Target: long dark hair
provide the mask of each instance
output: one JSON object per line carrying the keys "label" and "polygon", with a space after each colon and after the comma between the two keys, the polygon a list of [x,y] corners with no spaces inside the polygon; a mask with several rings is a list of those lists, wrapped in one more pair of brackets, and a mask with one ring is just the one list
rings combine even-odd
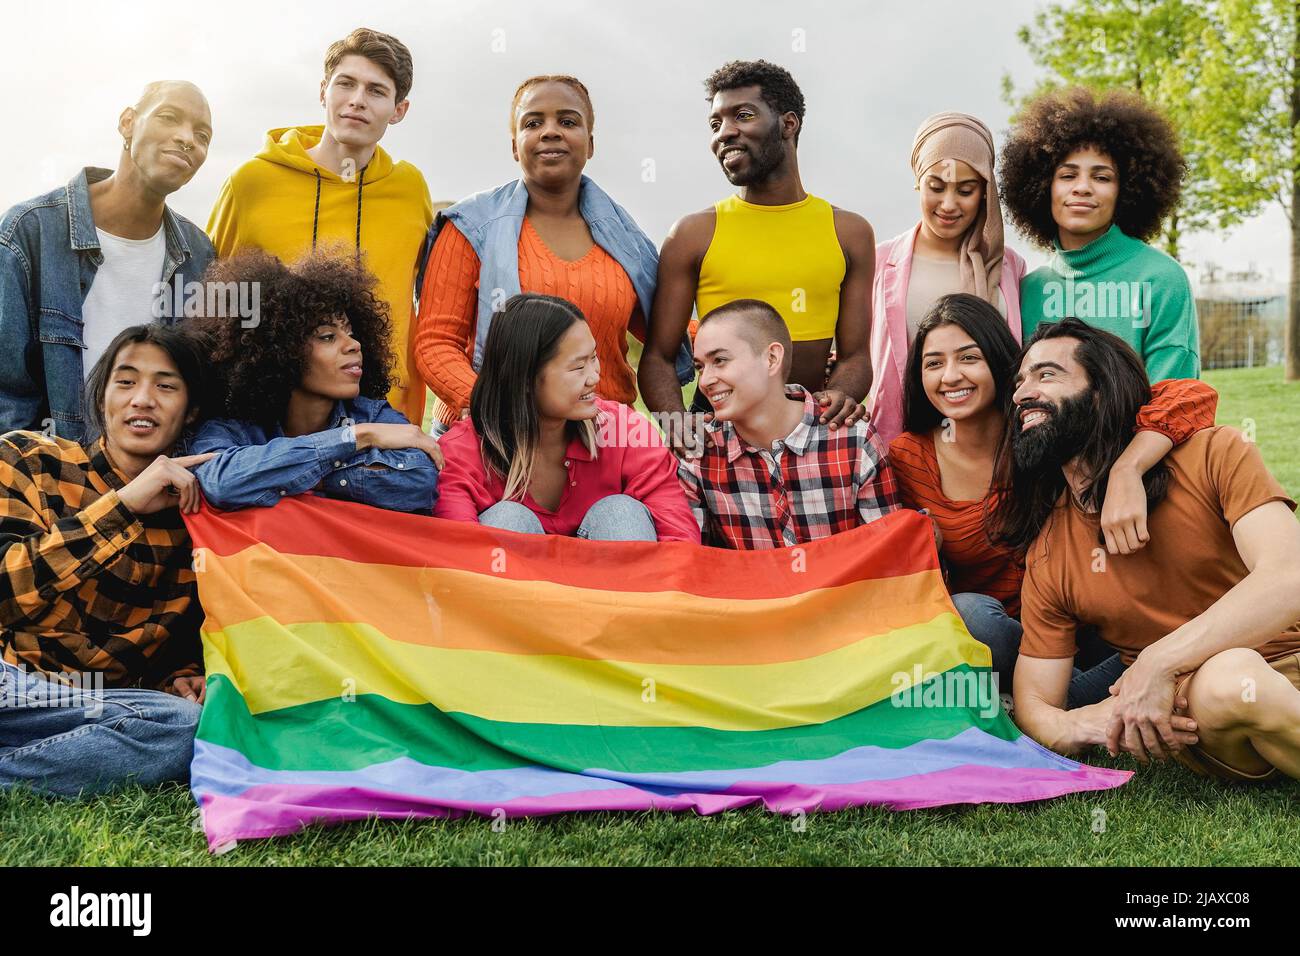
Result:
{"label": "long dark hair", "polygon": [[954,325],[966,332],[980,349],[992,375],[995,386],[994,408],[1005,409],[1013,389],[1011,384],[1016,368],[1018,345],[1007,323],[995,307],[985,300],[968,293],[954,293],[940,297],[921,322],[907,356],[903,389],[904,429],[922,435],[942,423],[943,417],[926,394],[922,380],[922,354],[926,338],[931,331],[946,325]]}
{"label": "long dark hair", "polygon": [[[1101,511],[1111,467],[1132,440],[1138,410],[1152,399],[1145,366],[1131,347],[1119,337],[1071,317],[1058,322],[1040,324],[1020,355],[1021,359],[1036,342],[1063,337],[1078,339],[1075,357],[1088,376],[1089,392],[1094,407],[1093,426],[1076,456],[1084,473],[1092,477],[1080,496],[1080,505],[1091,511]],[[1009,401],[1007,409],[1007,424],[994,463],[993,488],[998,492],[986,499],[985,523],[992,541],[1009,548],[1023,559],[1068,486],[1060,465],[1048,462],[1035,469],[1017,469],[1014,464],[1013,440],[1019,419]],[[1171,473],[1163,460],[1143,476],[1149,514],[1166,494]]]}
{"label": "long dark hair", "polygon": [[202,408],[205,402],[210,401],[212,384],[206,370],[208,366],[204,356],[204,339],[193,330],[180,325],[153,324],[129,326],[115,336],[90,371],[84,387],[84,394],[89,440],[105,434],[104,397],[119,353],[125,346],[133,344],[151,344],[161,349],[171,358],[185,384],[187,393],[186,418],[194,408]]}
{"label": "long dark hair", "polygon": [[[540,423],[535,397],[535,385],[539,372],[556,353],[560,340],[575,323],[587,321],[579,308],[563,298],[539,294],[522,294],[509,298],[502,312],[494,317],[487,336],[482,364],[470,396],[470,417],[478,435],[484,464],[505,481],[504,500],[522,496],[530,484],[540,433]],[[593,456],[596,452],[595,428],[591,421],[569,422],[570,435],[581,438]]]}

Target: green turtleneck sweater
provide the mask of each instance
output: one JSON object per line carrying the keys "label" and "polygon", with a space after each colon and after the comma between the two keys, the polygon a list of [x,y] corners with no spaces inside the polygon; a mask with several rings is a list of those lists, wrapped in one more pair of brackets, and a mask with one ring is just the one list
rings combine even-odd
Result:
{"label": "green turtleneck sweater", "polygon": [[1028,341],[1038,324],[1072,316],[1112,333],[1127,341],[1144,361],[1150,382],[1173,378],[1198,378],[1200,372],[1199,333],[1194,299],[1186,273],[1176,260],[1143,242],[1129,236],[1112,224],[1105,234],[1077,250],[1063,250],[1057,241],[1049,263],[1026,275],[1019,286],[1024,339]]}

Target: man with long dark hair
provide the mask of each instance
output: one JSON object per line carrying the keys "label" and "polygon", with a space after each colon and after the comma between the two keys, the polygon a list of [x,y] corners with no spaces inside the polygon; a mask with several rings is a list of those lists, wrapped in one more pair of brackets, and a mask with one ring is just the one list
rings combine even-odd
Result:
{"label": "man with long dark hair", "polygon": [[187,777],[204,688],[191,542],[180,512],[196,510],[201,500],[192,468],[212,455],[173,457],[183,431],[197,416],[203,360],[194,338],[177,327],[129,326],[112,340],[91,372],[85,395],[95,439],[84,444],[35,432],[13,431],[0,438],[0,756],[0,789],[17,784],[64,796],[104,791],[132,780],[143,785]]}
{"label": "man with long dark hair", "polygon": [[[1296,505],[1265,467],[1256,446],[1228,426],[1203,430],[1175,449],[1143,478],[1149,499],[1149,543],[1131,554],[1107,555],[1098,524],[1109,471],[1132,436],[1134,416],[1151,392],[1138,354],[1119,338],[1074,319],[1039,326],[1023,353],[995,478],[1006,490],[992,519],[993,533],[1027,560],[1021,607],[1024,635],[1015,676],[1015,717],[1025,732],[1056,751],[1074,752],[1095,744],[1132,754],[1141,762],[1172,757],[1199,773],[1231,780],[1260,780],[1282,773],[1300,779],[1300,527],[1290,513]],[[1065,710],[1077,629],[1083,623],[1098,626],[1104,640],[1118,650],[1129,667],[1102,703]]]}

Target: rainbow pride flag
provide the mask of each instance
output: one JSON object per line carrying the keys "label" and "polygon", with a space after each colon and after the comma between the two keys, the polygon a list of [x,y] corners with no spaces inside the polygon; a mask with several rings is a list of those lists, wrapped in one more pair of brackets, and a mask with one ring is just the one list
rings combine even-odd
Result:
{"label": "rainbow pride flag", "polygon": [[287,834],[317,822],[478,814],[509,817],[586,810],[694,810],[706,814],[759,802],[774,812],[829,810],[868,803],[904,809],[959,803],[1020,802],[1121,785],[1129,773],[1093,768],[1051,753],[1019,733],[1000,707],[990,676],[988,651],[966,632],[944,589],[927,519],[911,511],[799,548],[742,554],[679,543],[609,543],[524,535],[306,496],[240,512],[203,511],[188,519],[196,550],[208,687],[192,768],[192,785],[211,849],[234,840]]}

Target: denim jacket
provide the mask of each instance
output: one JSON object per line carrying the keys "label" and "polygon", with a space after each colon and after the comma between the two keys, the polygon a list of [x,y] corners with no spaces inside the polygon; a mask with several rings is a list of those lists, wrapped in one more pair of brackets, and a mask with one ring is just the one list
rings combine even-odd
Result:
{"label": "denim jacket", "polygon": [[357,423],[408,424],[408,420],[382,399],[359,398],[337,402],[329,429],[289,439],[278,424],[270,431],[254,423],[230,419],[211,419],[201,424],[189,445],[189,454],[220,453],[194,470],[205,498],[214,506],[226,510],[255,506],[272,507],[282,498],[315,490],[324,496],[399,511],[430,515],[437,499],[438,471],[428,455],[417,449],[357,449],[354,428]]}
{"label": "denim jacket", "polygon": [[[64,187],[12,207],[0,222],[0,433],[15,429],[39,430],[78,442],[85,441],[83,304],[103,259],[89,201],[89,185],[113,175],[110,170],[87,166]],[[164,207],[165,257],[161,283],[197,281],[215,255],[209,239],[195,224]],[[144,316],[140,323],[150,322],[154,316]]]}
{"label": "denim jacket", "polygon": [[[481,366],[485,343],[494,313],[504,307],[504,301],[521,291],[518,270],[518,245],[529,196],[523,180],[516,180],[494,189],[477,193],[438,213],[426,237],[416,289],[423,287],[423,271],[443,222],[451,221],[465,237],[480,260],[477,318],[472,366],[477,371]],[[657,279],[658,250],[629,214],[588,177],[582,176],[579,194],[579,210],[597,244],[614,258],[629,276],[648,327]],[[689,384],[695,377],[691,342],[684,337],[674,366],[681,385]]]}

